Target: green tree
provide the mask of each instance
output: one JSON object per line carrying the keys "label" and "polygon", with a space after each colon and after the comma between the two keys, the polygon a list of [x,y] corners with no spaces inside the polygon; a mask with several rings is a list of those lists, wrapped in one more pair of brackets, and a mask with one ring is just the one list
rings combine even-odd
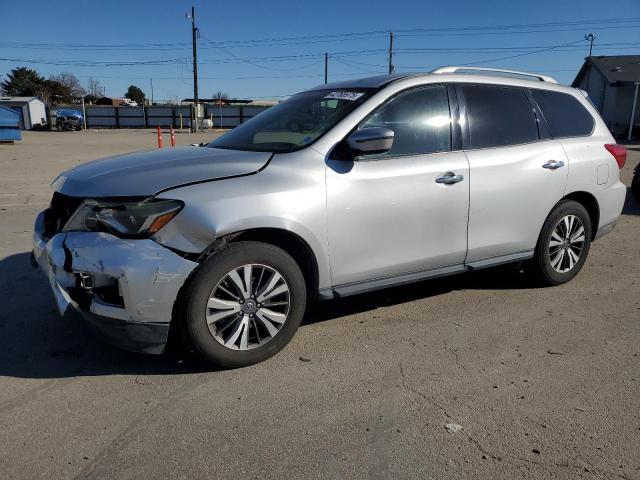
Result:
{"label": "green tree", "polygon": [[7,76],[0,86],[3,94],[10,96],[41,96],[45,85],[45,79],[34,70],[23,67],[19,67],[13,69]]}
{"label": "green tree", "polygon": [[143,91],[138,87],[134,85],[129,85],[127,92],[124,97],[127,98],[138,103],[139,105],[143,105],[145,101],[145,95]]}

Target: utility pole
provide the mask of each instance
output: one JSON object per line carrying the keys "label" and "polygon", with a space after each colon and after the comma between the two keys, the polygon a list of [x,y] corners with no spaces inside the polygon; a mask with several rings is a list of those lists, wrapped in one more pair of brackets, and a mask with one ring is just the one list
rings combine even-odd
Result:
{"label": "utility pole", "polygon": [[153,80],[151,77],[150,81],[151,93],[151,103],[153,106],[154,100],[154,93]]}
{"label": "utility pole", "polygon": [[324,61],[324,83],[327,84],[328,82],[328,54],[329,53],[325,52]]}
{"label": "utility pole", "polygon": [[392,31],[390,31],[389,34],[389,52],[388,73],[390,74],[394,73],[395,68],[393,64],[393,47],[394,35]]}
{"label": "utility pole", "polygon": [[197,132],[198,128],[197,118],[199,109],[198,86],[197,61],[197,42],[198,30],[195,24],[195,9],[193,5],[191,9],[192,31],[193,62],[193,77],[194,99],[194,112],[193,121],[191,127],[191,132]]}
{"label": "utility pole", "polygon": [[[82,95],[82,105],[83,123],[83,127],[85,131],[87,128],[86,114],[85,103],[85,97],[86,96]],[[636,87],[636,94],[637,92],[637,85]],[[634,106],[635,108],[635,103]]]}
{"label": "utility pole", "polygon": [[593,33],[588,33],[590,34],[585,35],[585,40],[587,40],[590,42],[589,53],[589,57],[593,56],[592,55],[593,42],[596,37],[595,36]]}

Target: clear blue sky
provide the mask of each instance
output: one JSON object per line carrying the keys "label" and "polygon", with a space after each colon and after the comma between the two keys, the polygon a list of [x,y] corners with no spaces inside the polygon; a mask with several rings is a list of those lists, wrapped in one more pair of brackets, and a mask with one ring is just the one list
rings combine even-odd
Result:
{"label": "clear blue sky", "polygon": [[[155,99],[192,97],[190,23],[184,16],[194,3],[200,32],[200,97],[207,97],[220,90],[236,98],[273,98],[294,93],[323,82],[323,53],[330,53],[329,81],[386,72],[388,37],[383,31],[414,30],[397,34],[395,40],[397,71],[424,71],[441,65],[491,61],[482,65],[535,71],[552,75],[564,83],[570,83],[588,51],[588,43],[581,40],[588,31],[596,34],[594,54],[624,55],[640,54],[640,0],[538,0],[534,2],[519,0],[465,0],[437,2],[421,0],[396,0],[392,2],[354,1],[318,1],[292,0],[246,1],[114,0],[106,2],[71,1],[10,2],[5,0],[0,8],[3,20],[0,30],[0,58],[35,60],[57,63],[71,61],[77,65],[54,65],[0,60],[0,76],[17,66],[29,66],[46,75],[68,71],[77,75],[85,86],[90,75],[105,85],[108,96],[123,96],[129,83],[139,85],[149,97],[152,77]],[[108,62],[137,62],[150,60],[171,61],[163,64],[119,66],[78,66],[77,61]],[[463,27],[503,26],[539,23],[539,26],[485,30],[462,30]],[[553,26],[549,23],[607,20],[606,19],[636,20]],[[503,58],[579,41],[574,45],[509,59]],[[366,35],[325,37],[329,35],[374,32]],[[286,37],[315,37],[295,40],[278,40]],[[459,29],[437,32],[416,29]]]}

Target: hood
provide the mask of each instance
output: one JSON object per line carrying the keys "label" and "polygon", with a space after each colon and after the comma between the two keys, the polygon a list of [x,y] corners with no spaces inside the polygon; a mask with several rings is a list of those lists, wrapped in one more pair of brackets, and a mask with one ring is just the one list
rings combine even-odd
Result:
{"label": "hood", "polygon": [[86,197],[151,196],[161,191],[186,184],[255,173],[265,166],[272,155],[270,152],[252,152],[189,146],[190,147],[170,148],[126,154],[89,162],[63,173],[53,182],[52,187],[57,191],[69,196]]}

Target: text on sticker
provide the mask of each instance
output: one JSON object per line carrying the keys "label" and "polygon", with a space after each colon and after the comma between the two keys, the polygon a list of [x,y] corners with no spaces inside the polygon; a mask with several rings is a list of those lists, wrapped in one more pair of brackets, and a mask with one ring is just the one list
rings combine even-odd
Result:
{"label": "text on sticker", "polygon": [[365,94],[361,92],[341,91],[334,91],[324,97],[324,98],[329,99],[337,99],[353,101],[359,98]]}

